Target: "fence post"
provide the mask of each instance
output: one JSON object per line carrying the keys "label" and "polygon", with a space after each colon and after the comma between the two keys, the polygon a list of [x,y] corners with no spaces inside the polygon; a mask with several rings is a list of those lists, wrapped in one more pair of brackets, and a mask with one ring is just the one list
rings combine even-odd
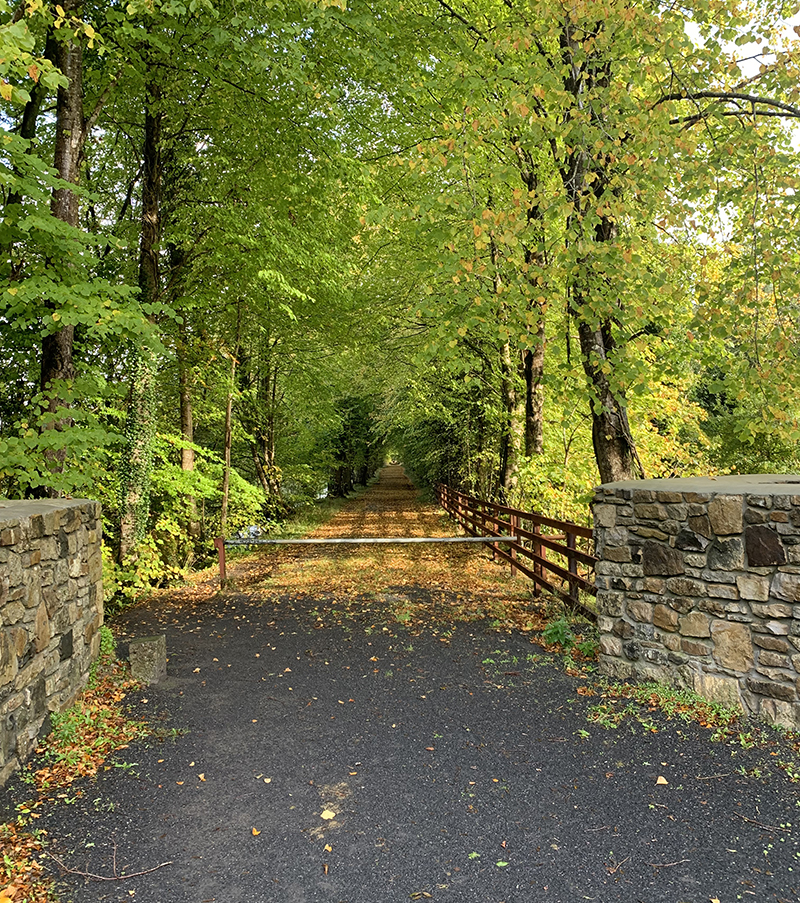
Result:
{"label": "fence post", "polygon": [[[534,561],[534,575],[542,579],[543,573],[543,569],[539,560],[542,556],[543,551],[543,547],[537,539],[532,540],[532,550],[535,556]],[[537,523],[532,523],[532,532],[538,537],[541,533],[541,525]],[[534,580],[533,596],[537,597],[541,595],[541,586]]]}
{"label": "fence post", "polygon": [[[578,572],[576,557],[572,554],[576,549],[576,541],[577,537],[574,533],[566,532],[566,543],[569,551],[568,558],[568,569],[570,574],[577,576]],[[578,591],[577,580],[569,579],[569,596],[576,601],[578,601]]]}
{"label": "fence post", "polygon": [[[511,577],[517,576],[518,570],[514,562],[517,560],[517,540],[515,539],[510,546],[510,557],[512,558],[511,569]],[[510,516],[511,532],[516,538],[518,535],[518,531],[520,524],[519,515],[513,514]]]}
{"label": "fence post", "polygon": [[220,536],[214,539],[214,545],[218,554],[220,577],[220,586],[224,587],[227,580],[226,567],[225,544],[224,537]]}

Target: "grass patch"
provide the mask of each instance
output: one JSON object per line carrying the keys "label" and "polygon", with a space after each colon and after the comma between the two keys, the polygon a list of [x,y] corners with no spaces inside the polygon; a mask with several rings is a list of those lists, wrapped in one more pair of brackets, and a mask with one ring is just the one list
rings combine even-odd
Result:
{"label": "grass patch", "polygon": [[139,687],[139,683],[131,678],[129,666],[117,659],[113,637],[107,627],[101,627],[101,654],[92,667],[87,687],[73,706],[64,712],[51,714],[52,731],[36,750],[44,764],[29,773],[27,779],[33,785],[40,796],[65,788],[81,777],[94,776],[112,753],[125,748],[134,740],[146,737],[151,731],[145,722],[129,719],[121,703],[128,692]]}
{"label": "grass patch", "polygon": [[739,710],[710,701],[688,689],[675,689],[662,684],[651,682],[634,685],[602,682],[597,689],[600,701],[588,709],[588,720],[606,728],[616,728],[625,720],[638,722],[648,730],[658,730],[651,717],[651,713],[660,712],[671,720],[678,719],[688,723],[692,722],[715,731],[713,739],[727,739],[735,734],[743,716]]}

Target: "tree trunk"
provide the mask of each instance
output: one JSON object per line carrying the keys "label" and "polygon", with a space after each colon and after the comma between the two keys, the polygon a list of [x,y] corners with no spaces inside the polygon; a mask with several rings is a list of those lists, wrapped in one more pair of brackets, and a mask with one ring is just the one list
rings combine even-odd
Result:
{"label": "tree trunk", "polygon": [[229,502],[230,473],[231,469],[232,421],[233,398],[235,389],[236,367],[236,356],[232,354],[231,359],[230,382],[226,405],[224,429],[224,463],[222,489],[222,499],[220,519],[220,532],[221,536],[226,536],[227,521]]}
{"label": "tree trunk", "polygon": [[603,483],[633,479],[640,467],[630,430],[624,396],[614,392],[602,367],[613,347],[613,340],[607,322],[596,329],[581,321],[578,328],[584,370],[594,393],[592,401],[592,433],[593,445],[600,478]]}
{"label": "tree trunk", "polygon": [[236,371],[238,360],[241,354],[241,301],[237,305],[237,313],[236,332],[233,352],[231,356],[230,379],[227,398],[224,428],[224,460],[222,490],[222,498],[220,520],[220,532],[222,536],[226,535],[229,500],[231,461],[233,400],[236,388]]}
{"label": "tree trunk", "polygon": [[[155,429],[155,381],[157,368],[152,350],[145,347],[134,351],[133,375],[126,425],[126,452],[121,464],[119,561],[127,559],[146,534],[149,515],[149,489]],[[163,114],[160,108],[161,90],[156,69],[150,71],[147,87],[143,165],[141,230],[138,277],[140,301],[144,306],[156,302],[160,294],[159,248],[161,215],[161,191],[163,172],[161,145]]]}
{"label": "tree trunk", "polygon": [[[501,494],[506,498],[516,487],[525,427],[525,405],[517,386],[518,370],[514,362],[510,343],[507,339],[500,349],[500,383],[501,401],[504,413],[500,443],[500,460],[499,481]],[[494,288],[498,305],[498,319],[503,325],[508,323],[508,311],[501,297],[503,282],[500,270],[500,262],[496,244],[492,236],[490,244]],[[490,197],[487,206],[492,206]]]}
{"label": "tree trunk", "polygon": [[[178,349],[178,361],[181,437],[183,441],[181,449],[181,470],[185,473],[194,473],[195,465],[194,434],[192,396],[192,370],[186,359],[186,341],[182,340]],[[200,523],[198,518],[196,498],[191,494],[184,496],[188,529],[191,538],[198,539],[200,535]]]}
{"label": "tree trunk", "polygon": [[[41,79],[32,86],[30,97],[24,108],[18,136],[31,143],[35,137],[42,104],[47,94],[47,89]],[[47,37],[44,54],[44,58],[56,64],[58,50],[58,45],[51,29]],[[22,203],[23,194],[15,188],[9,193],[6,203],[7,207]],[[25,153],[31,153],[34,148],[30,145]],[[18,170],[15,174],[19,175]]]}
{"label": "tree trunk", "polygon": [[501,395],[505,418],[501,440],[501,461],[499,479],[501,489],[507,498],[516,488],[525,431],[525,400],[518,388],[518,374],[513,359],[510,344],[506,342],[501,349]]}
{"label": "tree trunk", "polygon": [[[543,383],[545,352],[545,315],[544,300],[529,302],[529,310],[538,309],[538,320],[536,328],[536,339],[530,348],[522,352],[521,371],[525,386],[525,453],[527,457],[542,454],[544,443],[544,406]],[[526,218],[527,222],[527,231],[524,254],[531,284],[541,291],[534,275],[544,270],[546,259],[542,248],[544,240],[544,227],[542,210],[538,203],[529,202]],[[520,177],[528,192],[529,197],[535,197],[539,191],[538,165],[533,155],[523,148],[518,136],[511,135],[511,144],[515,151]]]}
{"label": "tree trunk", "polygon": [[[59,88],[57,98],[54,167],[60,179],[77,186],[79,181],[84,132],[82,70],[83,53],[80,41],[58,40],[48,44],[54,55],[54,62],[68,81],[67,85]],[[71,425],[72,419],[64,413],[67,406],[61,386],[73,380],[76,374],[73,359],[74,325],[67,325],[45,336],[42,341],[41,354],[40,387],[46,398],[46,412],[52,415],[42,426],[42,430],[62,430]],[[51,202],[51,215],[74,228],[79,226],[79,197],[71,188],[64,186],[53,191]],[[53,472],[62,472],[66,454],[66,449],[54,449],[44,451],[48,465]],[[81,0],[65,0],[62,6],[67,17],[77,14]],[[37,110],[32,107],[28,112],[27,128],[34,132]]]}
{"label": "tree trunk", "polygon": [[544,399],[543,384],[545,353],[545,325],[543,311],[537,330],[537,341],[533,348],[522,352],[522,366],[525,389],[525,456],[542,455],[544,447]]}
{"label": "tree trunk", "polygon": [[[587,257],[579,257],[569,288],[569,314],[577,325],[583,366],[590,390],[593,446],[601,482],[633,479],[642,470],[630,430],[624,394],[613,382],[612,375],[614,343],[611,314],[601,317],[598,323],[591,303],[598,292],[607,294],[614,288],[606,284],[594,286],[590,276],[591,264]],[[609,190],[610,161],[601,155],[592,155],[587,147],[574,146],[565,159],[561,173],[562,182],[572,209],[566,227],[585,228],[580,224],[590,210],[599,210],[603,193]],[[565,26],[561,38],[565,90],[574,97],[575,111],[587,116],[593,125],[603,128],[601,113],[585,101],[585,94],[596,87],[607,88],[612,78],[611,63],[600,55],[585,57],[582,39],[572,34],[571,26]],[[601,213],[591,236],[583,234],[584,240],[590,239],[599,244],[616,242],[619,227],[612,217]],[[602,24],[598,24],[598,32],[602,32]]]}

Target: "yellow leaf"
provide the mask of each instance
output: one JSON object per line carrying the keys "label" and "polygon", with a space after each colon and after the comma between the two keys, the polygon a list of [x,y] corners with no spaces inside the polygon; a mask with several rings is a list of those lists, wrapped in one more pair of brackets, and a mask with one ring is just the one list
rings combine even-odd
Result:
{"label": "yellow leaf", "polygon": [[254,827],[251,830],[253,836],[257,836],[262,832]]}
{"label": "yellow leaf", "polygon": [[324,851],[328,852],[332,852],[332,847],[330,844],[326,844],[324,848]]}
{"label": "yellow leaf", "polygon": [[667,785],[668,783],[667,779],[660,775],[657,779],[656,783],[659,785]]}
{"label": "yellow leaf", "polygon": [[197,774],[200,781],[204,782],[206,781],[204,773]]}
{"label": "yellow leaf", "polygon": [[8,82],[2,81],[4,82],[0,82],[0,95],[5,101],[10,101],[12,96],[12,86]]}
{"label": "yellow leaf", "polygon": [[325,820],[330,820],[336,817],[336,813],[329,809],[324,809],[321,814],[320,817]]}

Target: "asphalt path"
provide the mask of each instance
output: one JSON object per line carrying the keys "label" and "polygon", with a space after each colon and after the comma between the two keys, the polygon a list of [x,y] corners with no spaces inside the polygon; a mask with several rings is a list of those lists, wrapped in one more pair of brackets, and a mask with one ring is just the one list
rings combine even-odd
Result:
{"label": "asphalt path", "polygon": [[[318,629],[313,598],[275,605],[252,596],[231,593],[191,606],[161,600],[128,612],[115,629],[128,636],[167,632],[168,679],[130,697],[134,709],[158,726],[162,738],[136,744],[119,753],[97,780],[80,783],[36,824],[48,832],[53,853],[72,871],[66,874],[49,859],[65,900],[161,903],[311,903],[380,903],[421,900],[499,903],[614,901],[692,903],[800,900],[800,808],[797,790],[764,752],[711,742],[706,729],[656,718],[656,733],[634,721],[611,731],[587,722],[586,709],[595,700],[577,694],[582,682],[522,635],[497,633],[478,625],[458,628],[451,639],[362,628],[357,622]],[[9,792],[25,796],[18,783]]]}

